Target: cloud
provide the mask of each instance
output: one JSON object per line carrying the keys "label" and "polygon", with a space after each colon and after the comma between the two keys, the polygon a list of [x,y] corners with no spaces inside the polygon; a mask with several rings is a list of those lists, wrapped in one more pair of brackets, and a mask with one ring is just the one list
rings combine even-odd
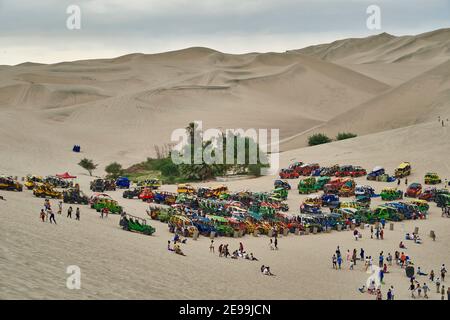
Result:
{"label": "cloud", "polygon": [[[3,49],[0,53],[0,64],[13,61],[19,63],[18,59],[38,61],[40,56],[28,56],[29,53],[49,51],[55,50],[54,60],[49,56],[40,61],[72,60],[75,55],[98,57],[110,52],[108,56],[136,51],[153,52],[182,48],[188,45],[197,46],[209,46],[227,52],[264,51],[282,51],[315,43],[353,36],[365,36],[380,32],[387,32],[395,34],[417,33],[448,26],[450,19],[450,2],[446,0],[431,0],[423,7],[423,1],[415,0],[379,1],[367,0],[191,0],[43,0],[38,1],[12,0],[0,0],[0,39]],[[366,7],[372,4],[378,4],[382,10],[382,30],[372,31],[366,28]],[[81,30],[70,31],[66,27],[67,7],[73,4],[81,7]],[[24,54],[13,54],[12,47],[19,50]],[[90,48],[90,52],[83,54],[83,48]]]}

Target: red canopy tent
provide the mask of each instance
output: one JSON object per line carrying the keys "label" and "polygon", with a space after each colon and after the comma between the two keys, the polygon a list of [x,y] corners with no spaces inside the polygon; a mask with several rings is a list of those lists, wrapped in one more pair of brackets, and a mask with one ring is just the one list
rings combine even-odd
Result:
{"label": "red canopy tent", "polygon": [[74,176],[71,175],[67,172],[60,174],[56,174],[57,177],[64,179],[73,179],[78,177]]}

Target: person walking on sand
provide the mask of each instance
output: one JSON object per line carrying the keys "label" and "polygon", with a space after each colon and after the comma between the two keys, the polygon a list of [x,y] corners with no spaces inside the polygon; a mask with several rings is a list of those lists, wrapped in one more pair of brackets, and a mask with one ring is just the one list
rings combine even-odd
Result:
{"label": "person walking on sand", "polygon": [[414,298],[415,298],[415,294],[414,293],[416,289],[416,287],[413,282],[411,282],[410,286],[409,290],[410,288],[411,293],[411,297]]}
{"label": "person walking on sand", "polygon": [[79,207],[77,207],[75,215],[76,216],[76,220],[80,221],[80,211]]}
{"label": "person walking on sand", "polygon": [[210,244],[209,248],[210,252],[214,253],[214,241],[212,238]]}
{"label": "person walking on sand", "polygon": [[399,177],[397,181],[397,186],[400,186],[401,182],[401,180]]}
{"label": "person walking on sand", "polygon": [[435,282],[436,286],[436,293],[439,293],[440,291],[440,279],[441,278],[437,277]]}
{"label": "person walking on sand", "polygon": [[448,287],[447,292],[447,300],[450,300],[450,287]]}
{"label": "person walking on sand", "polygon": [[63,210],[62,205],[62,201],[59,201],[58,206],[58,213],[57,211],[58,215],[61,215],[62,213],[62,208]]}
{"label": "person walking on sand", "polygon": [[244,252],[244,247],[241,241],[239,244],[239,250],[240,252]]}
{"label": "person walking on sand", "polygon": [[429,276],[430,281],[434,282],[434,278],[435,274],[434,276],[434,270],[431,270]]}
{"label": "person walking on sand", "polygon": [[371,225],[370,229],[371,235],[371,239],[373,239],[373,231],[374,233],[373,225]]}
{"label": "person walking on sand", "polygon": [[49,213],[50,217],[49,220],[52,225],[52,220],[55,225],[57,224],[55,218],[55,216],[52,210],[50,208]]}
{"label": "person walking on sand", "polygon": [[278,250],[278,241],[277,237],[275,237],[274,242],[275,251],[276,250]]}
{"label": "person walking on sand", "polygon": [[40,214],[40,219],[43,221],[41,222],[45,222],[45,214],[44,209],[41,209]]}
{"label": "person walking on sand", "polygon": [[222,257],[223,249],[223,244],[220,244],[218,249],[219,251],[219,257]]}
{"label": "person walking on sand", "polygon": [[365,253],[363,249],[364,248],[361,248],[360,253],[360,258],[361,262],[364,261],[365,257]]}
{"label": "person walking on sand", "polygon": [[72,218],[72,214],[73,208],[70,206],[68,209],[67,213],[67,217],[70,218]]}
{"label": "person walking on sand", "polygon": [[445,276],[447,271],[445,267],[445,264],[442,264],[441,271],[441,276],[442,282],[445,282]]}
{"label": "person walking on sand", "polygon": [[335,254],[333,254],[332,259],[332,265],[333,269],[337,269],[337,259]]}
{"label": "person walking on sand", "polygon": [[429,290],[429,288],[425,282],[422,287],[422,289],[424,293],[424,298],[428,299],[428,294],[427,294]]}
{"label": "person walking on sand", "polygon": [[384,229],[381,229],[380,232],[380,239],[383,240],[384,240]]}
{"label": "person walking on sand", "polygon": [[444,300],[445,294],[445,289],[444,285],[442,285],[441,292],[441,300]]}
{"label": "person walking on sand", "polygon": [[270,243],[269,244],[270,250],[274,250],[273,243],[273,241],[271,237],[270,239]]}
{"label": "person walking on sand", "polygon": [[405,178],[405,184],[407,187],[408,183],[408,178]]}
{"label": "person walking on sand", "polygon": [[341,269],[342,259],[343,258],[339,255],[337,258],[337,260],[338,268]]}

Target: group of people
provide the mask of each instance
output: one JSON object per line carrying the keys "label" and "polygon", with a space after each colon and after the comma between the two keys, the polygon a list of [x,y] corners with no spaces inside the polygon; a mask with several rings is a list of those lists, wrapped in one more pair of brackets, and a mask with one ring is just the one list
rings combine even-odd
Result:
{"label": "group of people", "polygon": [[[417,244],[422,244],[422,240],[418,234],[414,233],[406,233],[405,238],[407,240],[412,240]],[[401,241],[401,244],[399,245],[401,248],[402,243],[404,247],[404,245]]]}
{"label": "group of people", "polygon": [[[419,266],[416,273],[417,276],[428,276],[430,281],[435,283],[436,287],[436,293],[441,295],[441,300],[445,300],[445,293],[447,293],[447,299],[450,300],[450,285],[445,291],[445,286],[442,284],[441,286],[441,281],[444,282],[447,271],[445,265],[446,264],[442,264],[440,271],[440,278],[435,276],[434,270],[431,270],[429,274],[425,273]],[[427,282],[423,282],[423,285],[419,282],[415,276],[410,276],[410,282],[409,289],[411,292],[411,296],[413,299],[422,297],[422,291],[423,293],[423,297],[427,299],[429,298],[428,293],[430,289],[426,283]]]}
{"label": "group of people", "polygon": [[[372,271],[371,281],[357,289],[362,293],[367,292],[376,296],[376,300],[382,300],[383,296],[380,285],[384,284],[384,275],[389,272],[387,268],[392,266],[395,260],[396,265],[403,269],[414,266],[414,264],[409,256],[403,252],[395,251],[394,256],[389,253],[386,256],[382,250],[378,255],[378,268],[374,268],[374,264],[372,256],[366,254],[362,247],[358,255],[356,248],[352,251],[348,249],[346,253],[346,260],[349,265],[349,269],[353,270],[357,260],[364,261],[364,270],[367,272]],[[446,291],[444,286],[440,283],[445,281],[445,277],[447,272],[445,264],[442,264],[440,271],[440,276],[436,277],[433,269],[428,274],[419,266],[416,271],[415,275],[410,276],[410,283],[409,288],[412,298],[420,297],[429,298],[430,289],[426,282],[418,281],[418,277],[428,276],[430,281],[436,283],[436,292],[441,295],[441,299],[445,300],[445,294],[447,291],[447,297],[450,301],[450,286]],[[332,256],[332,268],[337,270],[342,269],[344,258],[338,245],[335,252]],[[386,300],[395,300],[394,287],[390,286],[387,291]]]}
{"label": "group of people", "polygon": [[187,240],[187,238],[181,239],[180,235],[177,233],[176,233],[172,241],[174,242],[173,247],[171,247],[171,240],[168,240],[168,244],[167,248],[169,252],[170,251],[180,255],[185,256],[184,252],[181,249],[181,244],[186,244]]}
{"label": "group of people", "polygon": [[[48,221],[52,224],[57,224],[55,219],[55,215],[53,209],[52,211],[50,200],[45,198],[44,203],[44,208],[41,209],[40,214],[40,218],[42,222],[44,222]],[[62,215],[63,205],[62,201],[58,201],[58,209],[57,214]],[[80,209],[78,206],[76,209],[75,216],[75,220],[80,220]],[[70,206],[67,212],[67,216],[68,218],[72,218],[72,214],[73,210],[72,206]]]}

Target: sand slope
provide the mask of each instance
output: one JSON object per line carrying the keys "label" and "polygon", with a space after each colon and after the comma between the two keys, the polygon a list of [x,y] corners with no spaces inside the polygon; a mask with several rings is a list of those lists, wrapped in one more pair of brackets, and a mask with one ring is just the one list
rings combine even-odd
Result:
{"label": "sand slope", "polygon": [[446,28],[413,36],[396,36],[385,33],[364,38],[352,38],[340,40],[327,44],[312,46],[294,51],[300,53],[310,55],[328,61],[336,63],[374,78],[391,85],[398,85],[446,61],[450,58],[450,29]]}
{"label": "sand slope", "polygon": [[17,141],[25,137],[29,142],[27,148],[1,140],[0,145],[12,155],[22,154],[30,171],[40,170],[39,162],[28,158],[31,153],[38,152],[45,167],[47,161],[52,161],[58,170],[63,170],[56,161],[55,153],[70,149],[73,144],[80,144],[98,162],[103,165],[115,160],[127,165],[137,162],[153,154],[154,145],[170,142],[171,132],[177,128],[184,128],[190,121],[201,120],[205,127],[234,128],[279,128],[281,137],[287,137],[320,124],[389,89],[388,85],[343,67],[300,54],[274,53],[235,55],[225,54],[206,48],[191,48],[183,50],[153,55],[133,54],[113,59],[87,60],[46,65],[26,64],[0,69],[0,133]]}
{"label": "sand slope", "polygon": [[[363,230],[363,239],[355,243],[349,231],[299,237],[292,235],[279,239],[279,251],[269,250],[267,237],[246,237],[242,239],[222,238],[216,239],[216,248],[221,243],[229,243],[233,250],[240,242],[261,261],[255,262],[218,258],[217,254],[208,253],[209,240],[203,237],[182,247],[187,257],[177,256],[166,251],[167,241],[170,237],[166,225],[152,221],[157,230],[154,236],[149,237],[119,230],[117,215],[102,221],[94,210],[82,206],[82,217],[80,223],[57,215],[58,227],[38,221],[38,212],[43,200],[33,197],[28,190],[22,193],[0,192],[8,201],[0,201],[1,266],[2,270],[0,298],[39,299],[130,299],[204,299],[375,299],[371,296],[359,294],[357,290],[369,276],[359,263],[354,271],[349,271],[345,261],[344,270],[338,271],[331,269],[331,256],[339,244],[344,255],[347,250],[364,248],[367,254],[376,258],[381,250],[393,253],[406,233],[418,226],[425,243],[421,245],[407,244],[407,252],[424,271],[436,270],[443,263],[450,265],[448,250],[450,219],[440,218],[439,209],[432,205],[430,219],[425,221],[407,221],[396,224],[394,232],[387,230],[383,241],[371,240],[368,229]],[[449,175],[448,163],[444,161],[449,155],[450,129],[441,127],[435,122],[365,136],[306,149],[295,150],[282,154],[282,163],[286,166],[292,160],[315,161],[325,165],[337,162],[360,164],[369,168],[382,164],[390,173],[398,163],[404,160],[412,161],[413,171],[410,181],[423,182],[423,174],[429,170],[435,170],[444,177]],[[385,278],[384,293],[388,285],[394,285],[397,299],[409,299],[408,280],[398,267],[393,267]],[[274,177],[269,177],[228,183],[231,189],[271,190]],[[74,264],[81,268],[82,290],[66,289],[66,267]],[[125,206],[126,212],[145,217],[146,205],[140,201],[123,199],[118,191],[110,193]],[[292,190],[289,195],[290,212],[295,213],[304,197]],[[263,264],[270,265],[276,277],[263,277],[258,269]],[[85,191],[90,179],[74,168]],[[427,236],[431,229],[439,236],[436,242],[432,242]],[[371,182],[377,191],[389,184]],[[442,144],[430,144],[430,142],[441,138]],[[438,299],[438,295],[432,291],[429,298]],[[174,190],[175,186],[164,186],[164,190]],[[359,178],[358,183],[368,183],[364,178]],[[291,185],[296,185],[297,180],[291,180]]]}

